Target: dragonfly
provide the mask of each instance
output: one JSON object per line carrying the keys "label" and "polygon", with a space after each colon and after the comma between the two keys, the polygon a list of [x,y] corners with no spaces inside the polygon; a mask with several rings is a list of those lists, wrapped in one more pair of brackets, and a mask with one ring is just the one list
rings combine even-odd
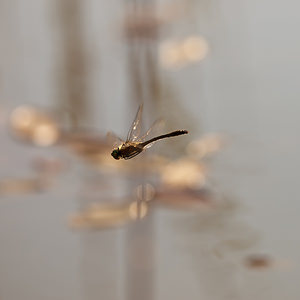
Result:
{"label": "dragonfly", "polygon": [[188,130],[178,130],[165,134],[160,135],[150,139],[146,141],[146,138],[150,133],[157,123],[150,127],[148,131],[142,136],[140,136],[141,128],[141,120],[143,108],[143,103],[139,107],[134,120],[129,130],[126,141],[122,141],[119,137],[120,145],[112,150],[111,154],[113,158],[117,160],[122,159],[128,160],[136,156],[142,152],[146,149],[151,147],[153,144],[159,140],[171,137],[174,137],[186,134],[188,134]]}

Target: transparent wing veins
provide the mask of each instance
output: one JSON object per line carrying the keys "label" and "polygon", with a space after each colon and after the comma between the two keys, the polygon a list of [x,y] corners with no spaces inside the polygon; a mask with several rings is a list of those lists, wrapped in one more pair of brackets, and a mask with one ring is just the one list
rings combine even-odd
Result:
{"label": "transparent wing veins", "polygon": [[159,133],[158,132],[158,130],[162,128],[164,124],[164,122],[162,118],[158,119],[151,125],[151,126],[145,134],[138,139],[139,142],[144,142],[148,136],[149,137],[151,135]]}
{"label": "transparent wing veins", "polygon": [[140,105],[137,112],[134,120],[129,130],[127,137],[126,142],[133,142],[137,140],[140,134],[141,130],[141,124],[142,124],[141,120],[143,108],[143,104],[140,104]]}
{"label": "transparent wing veins", "polygon": [[114,146],[112,147],[116,147],[124,143],[125,142],[114,133],[110,131],[106,135],[106,140],[108,144]]}

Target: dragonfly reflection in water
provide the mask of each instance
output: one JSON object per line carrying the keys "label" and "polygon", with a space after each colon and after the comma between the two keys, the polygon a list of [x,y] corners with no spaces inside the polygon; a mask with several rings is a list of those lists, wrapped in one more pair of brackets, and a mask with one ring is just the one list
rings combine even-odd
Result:
{"label": "dragonfly reflection in water", "polygon": [[145,140],[152,130],[153,126],[142,136],[140,138],[141,126],[141,119],[143,107],[143,104],[141,104],[138,110],[135,118],[132,124],[128,133],[127,138],[125,142],[119,139],[121,143],[118,148],[114,148],[111,154],[117,160],[121,158],[126,160],[134,157],[140,153],[145,149],[150,147],[157,141],[165,138],[178,136],[189,133],[187,130],[178,130],[165,134],[152,138],[146,141]]}

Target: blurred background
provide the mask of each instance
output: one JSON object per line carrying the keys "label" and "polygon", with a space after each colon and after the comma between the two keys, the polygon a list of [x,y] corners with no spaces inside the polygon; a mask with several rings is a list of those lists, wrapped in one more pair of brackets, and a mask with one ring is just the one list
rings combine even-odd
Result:
{"label": "blurred background", "polygon": [[[124,1],[36,0],[0,0],[0,244],[0,300],[35,299],[109,300],[218,299],[299,299],[300,258],[298,173],[300,144],[299,139],[300,87],[298,80],[300,41],[295,33],[300,24],[297,4],[292,1],[248,0],[128,0]],[[157,134],[186,128],[190,134],[158,142],[153,148],[130,160],[115,161],[110,154],[115,144],[108,132],[113,132],[125,139],[140,103],[144,103],[143,120],[144,133],[155,119],[163,118],[165,125]]]}

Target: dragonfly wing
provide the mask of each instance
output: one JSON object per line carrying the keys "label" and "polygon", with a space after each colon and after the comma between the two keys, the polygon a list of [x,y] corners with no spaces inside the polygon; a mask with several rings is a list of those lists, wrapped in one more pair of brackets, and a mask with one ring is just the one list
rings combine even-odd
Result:
{"label": "dragonfly wing", "polygon": [[126,142],[133,142],[137,140],[140,134],[141,130],[141,118],[143,109],[143,105],[142,103],[139,107],[134,120],[129,130],[127,137]]}
{"label": "dragonfly wing", "polygon": [[112,147],[116,147],[124,143],[124,141],[115,134],[112,132],[108,132],[106,135],[106,141],[108,144],[114,146]]}
{"label": "dragonfly wing", "polygon": [[140,142],[144,142],[148,136],[149,138],[150,134],[152,136],[157,133],[163,128],[164,124],[164,120],[161,118],[155,121],[144,135],[140,137],[138,141]]}

